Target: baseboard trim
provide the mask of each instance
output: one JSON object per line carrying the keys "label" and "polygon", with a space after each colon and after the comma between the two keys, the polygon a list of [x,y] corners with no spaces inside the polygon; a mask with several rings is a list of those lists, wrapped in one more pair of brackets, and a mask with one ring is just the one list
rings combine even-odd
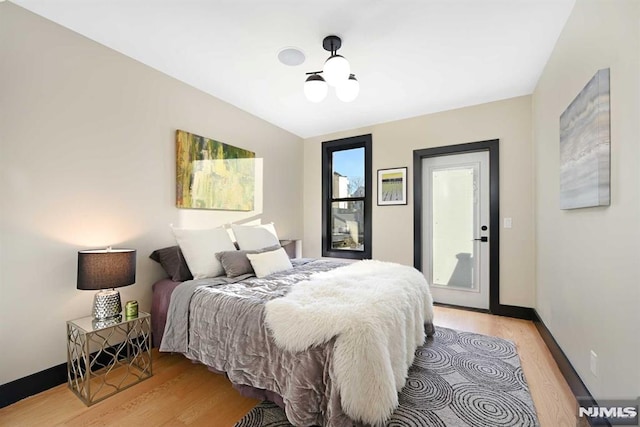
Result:
{"label": "baseboard trim", "polygon": [[545,343],[549,349],[561,372],[565,378],[574,395],[577,397],[590,396],[590,393],[582,381],[566,356],[536,311],[534,309],[534,315],[533,322]]}
{"label": "baseboard trim", "polygon": [[[583,403],[588,403],[589,405],[598,406],[597,402],[582,381],[578,374],[561,348],[535,309],[532,309],[533,321],[544,342],[550,351],[560,370],[576,399],[580,398]],[[598,419],[599,424],[592,424],[589,418],[588,423],[593,426],[611,426],[608,420]]]}
{"label": "baseboard trim", "polygon": [[533,309],[528,307],[515,306],[499,304],[489,310],[444,303],[434,302],[433,304],[440,307],[451,308],[463,310],[497,315],[528,320],[533,320]]}
{"label": "baseboard trim", "polygon": [[475,312],[485,313],[490,314],[490,311],[486,309],[482,309],[478,308],[462,306],[451,304],[435,302],[433,302],[434,307],[435,306],[441,307]]}
{"label": "baseboard trim", "polygon": [[59,385],[67,382],[67,364],[63,363],[44,370],[2,385],[0,385],[0,408],[10,405],[30,396],[34,395]]}
{"label": "baseboard trim", "polygon": [[517,318],[527,320],[533,320],[534,316],[534,309],[529,307],[525,307],[499,304],[491,310],[492,314],[508,317]]}
{"label": "baseboard trim", "polygon": [[[0,408],[8,406],[30,396],[40,393],[49,389],[68,382],[67,364],[66,362],[13,381],[0,386]],[[95,367],[99,369],[108,364],[111,359],[110,354],[117,354],[117,346],[112,346],[102,351],[98,356],[98,351],[91,354],[92,360],[97,356]],[[119,354],[121,359],[125,358],[127,354]]]}

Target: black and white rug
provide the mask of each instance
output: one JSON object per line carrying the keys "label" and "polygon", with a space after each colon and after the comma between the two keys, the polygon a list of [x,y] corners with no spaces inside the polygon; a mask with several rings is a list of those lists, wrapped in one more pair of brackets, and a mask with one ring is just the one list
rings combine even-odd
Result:
{"label": "black and white rug", "polygon": [[[416,351],[415,361],[410,369],[407,382],[399,397],[399,405],[386,427],[464,427],[522,427],[539,425],[535,410],[514,344],[504,339],[438,327],[435,335]],[[265,401],[259,404],[237,423],[235,427],[290,427],[283,410],[273,403]]]}

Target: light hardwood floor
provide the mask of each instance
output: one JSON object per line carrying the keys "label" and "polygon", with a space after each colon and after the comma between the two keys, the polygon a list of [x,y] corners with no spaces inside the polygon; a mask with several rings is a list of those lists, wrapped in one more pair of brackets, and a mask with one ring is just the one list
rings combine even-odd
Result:
{"label": "light hardwood floor", "polygon": [[[0,426],[132,426],[143,425],[152,426],[208,426],[221,427],[232,426],[255,405],[258,401],[240,396],[223,376],[209,372],[204,366],[193,364],[182,356],[159,353],[153,350],[154,376],[147,380],[88,408],[64,384],[16,403],[0,410]],[[547,348],[532,322],[436,306],[436,325],[505,338],[516,343],[525,373],[542,427],[555,427],[576,426],[576,402]]]}

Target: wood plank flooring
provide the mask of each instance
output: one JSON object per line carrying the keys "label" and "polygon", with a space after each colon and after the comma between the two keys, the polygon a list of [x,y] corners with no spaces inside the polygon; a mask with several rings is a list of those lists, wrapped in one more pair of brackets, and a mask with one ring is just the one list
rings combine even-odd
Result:
{"label": "wood plank flooring", "polygon": [[[136,425],[159,426],[198,426],[231,427],[258,402],[240,396],[223,376],[212,373],[204,366],[193,364],[182,356],[159,353],[153,350],[154,376],[91,407],[87,408],[64,384],[16,403],[0,410],[0,426],[132,426]],[[532,322],[449,308],[435,307],[436,325],[466,331],[501,337],[516,343],[538,415],[542,427],[576,427],[576,401],[547,348]]]}

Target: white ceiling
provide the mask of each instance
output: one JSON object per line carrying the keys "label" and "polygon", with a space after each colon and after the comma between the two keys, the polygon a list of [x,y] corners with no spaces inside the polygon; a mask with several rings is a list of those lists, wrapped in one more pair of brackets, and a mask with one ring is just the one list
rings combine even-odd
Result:
{"label": "white ceiling", "polygon": [[[304,138],[384,122],[524,95],[531,94],[576,0],[325,0],[321,1],[289,0],[12,0],[17,4]],[[318,104],[309,103],[302,92],[306,72],[320,70],[329,53],[322,48],[322,39],[329,34],[339,35],[344,42],[339,52],[348,59],[361,85],[360,96],[352,103],[340,103],[332,89],[325,100]],[[304,64],[294,67],[285,66],[277,60],[278,51],[289,46],[299,47],[308,56]]]}

